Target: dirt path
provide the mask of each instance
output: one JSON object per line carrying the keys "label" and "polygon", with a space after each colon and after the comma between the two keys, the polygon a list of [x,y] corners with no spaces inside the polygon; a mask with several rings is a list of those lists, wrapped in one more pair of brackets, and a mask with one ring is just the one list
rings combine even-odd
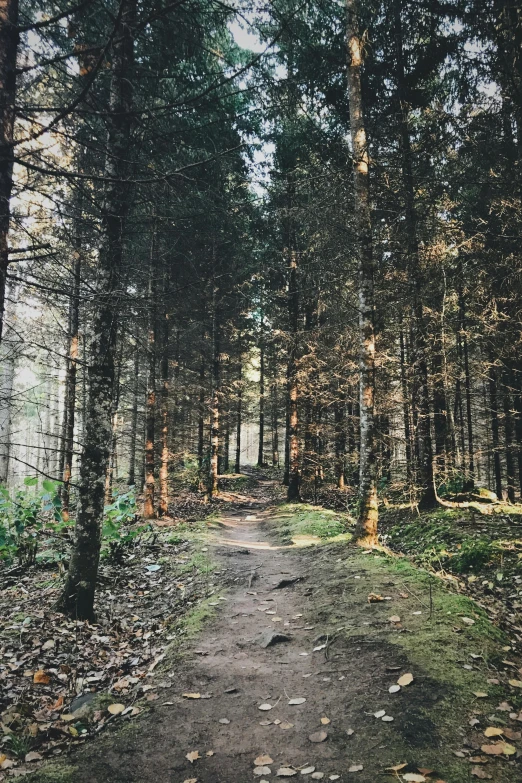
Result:
{"label": "dirt path", "polygon": [[[469,780],[469,758],[481,746],[469,730],[467,705],[451,684],[443,685],[415,666],[415,686],[390,695],[389,688],[401,673],[413,670],[411,661],[389,635],[402,632],[388,621],[399,605],[412,627],[428,620],[424,608],[408,596],[390,571],[346,547],[332,545],[301,551],[276,545],[269,529],[278,519],[277,512],[262,501],[238,506],[223,519],[209,546],[221,570],[219,581],[229,587],[214,599],[216,617],[209,621],[190,650],[185,651],[176,671],[166,670],[155,677],[159,699],[151,702],[148,714],[114,734],[109,732],[71,756],[70,776],[56,779],[85,783],[238,783],[275,780],[280,769],[290,767],[296,779],[370,783],[398,778],[384,772],[386,767],[409,760],[411,768],[435,766],[447,783]],[[514,780],[513,760],[505,759],[496,770],[496,782]],[[374,590],[389,591],[389,604],[368,604],[368,593]],[[274,632],[288,635],[288,640],[265,647],[261,644]],[[267,755],[266,771],[255,770],[255,758]],[[309,736],[324,731],[325,741],[313,742]],[[353,632],[335,637],[336,624]],[[459,728],[442,726],[445,714]],[[373,714],[385,710],[388,722]],[[201,698],[184,698],[183,693],[200,694]],[[289,704],[292,699],[306,699],[303,703]],[[322,634],[330,633],[328,648]],[[197,752],[192,764],[186,755]],[[486,677],[477,664],[477,676]],[[447,747],[449,735],[456,745]]]}

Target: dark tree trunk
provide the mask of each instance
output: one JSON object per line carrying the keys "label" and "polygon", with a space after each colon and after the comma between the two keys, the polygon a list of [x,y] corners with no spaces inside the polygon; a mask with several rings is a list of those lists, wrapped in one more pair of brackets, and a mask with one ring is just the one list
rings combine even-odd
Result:
{"label": "dark tree trunk", "polygon": [[14,156],[13,139],[14,135],[16,85],[16,62],[19,39],[18,22],[18,0],[3,0],[0,4],[0,342],[2,338],[6,297],[7,275],[9,261],[8,250],[8,239],[10,219],[10,201],[11,197]]}
{"label": "dark tree trunk", "polygon": [[355,217],[358,241],[358,278],[360,350],[359,357],[360,379],[360,431],[359,512],[355,536],[358,543],[371,546],[377,543],[378,504],[377,493],[377,470],[375,444],[375,418],[374,414],[375,374],[374,291],[374,267],[372,239],[371,208],[369,182],[369,162],[361,81],[361,71],[363,59],[363,44],[359,31],[358,0],[347,0],[348,86],[355,194]]}
{"label": "dark tree trunk", "polygon": [[418,469],[420,489],[419,507],[427,509],[436,505],[433,456],[431,433],[429,399],[428,366],[426,355],[426,328],[421,297],[420,268],[417,215],[415,205],[415,194],[412,161],[412,153],[409,126],[409,107],[406,100],[405,89],[406,80],[402,33],[401,0],[394,1],[396,52],[396,73],[398,89],[397,95],[399,114],[403,188],[405,203],[405,225],[407,244],[407,255],[408,273],[412,289],[414,326],[414,340],[413,344],[415,383],[417,395],[418,418],[417,425],[417,443],[419,455]]}
{"label": "dark tree trunk", "polygon": [[94,619],[94,602],[101,541],[101,525],[104,511],[105,481],[112,439],[112,415],[115,386],[115,355],[118,321],[117,302],[121,292],[125,225],[131,198],[131,188],[124,182],[128,169],[132,101],[133,61],[133,29],[136,8],[135,0],[124,0],[112,46],[111,67],[110,105],[107,119],[109,127],[105,168],[106,180],[100,230],[102,239],[98,259],[98,285],[89,370],[89,386],[86,427],[81,462],[79,486],[79,506],[75,531],[75,539],[63,594],[58,604],[60,609],[72,616],[89,620]]}
{"label": "dark tree trunk", "polygon": [[515,486],[516,482],[513,444],[514,440],[514,430],[513,417],[511,407],[511,396],[509,388],[509,377],[504,377],[503,401],[504,423],[505,451],[507,492],[509,503],[515,503]]}
{"label": "dark tree trunk", "polygon": [[494,471],[495,487],[495,491],[500,501],[502,498],[502,481],[500,451],[499,428],[497,375],[495,367],[491,365],[489,371],[489,387],[490,409],[491,431]]}
{"label": "dark tree trunk", "polygon": [[242,410],[242,364],[240,360],[238,368],[238,385],[237,398],[236,421],[236,440],[235,463],[235,473],[239,475],[240,471],[241,445]]}
{"label": "dark tree trunk", "polygon": [[69,352],[66,371],[64,415],[64,435],[63,452],[64,456],[62,496],[62,516],[65,522],[69,519],[70,501],[70,487],[74,449],[75,410],[76,404],[77,367],[79,340],[79,304],[81,269],[80,253],[76,252],[73,263],[73,288],[69,306]]}
{"label": "dark tree trunk", "polygon": [[335,439],[336,475],[337,483],[337,487],[344,490],[346,481],[346,418],[345,416],[346,402],[344,393],[339,392],[334,405]]}
{"label": "dark tree trunk", "polygon": [[405,437],[406,473],[408,482],[411,482],[413,474],[413,461],[411,414],[409,399],[408,379],[406,373],[406,355],[404,333],[401,328],[400,335],[400,369],[402,397],[403,415],[403,422]]}
{"label": "dark tree trunk", "polygon": [[257,463],[259,467],[263,467],[265,463],[264,456],[264,443],[265,421],[265,351],[263,330],[264,326],[262,316],[261,323],[260,352],[260,365],[259,388],[259,427],[258,450],[258,458]]}
{"label": "dark tree trunk", "polygon": [[168,514],[169,491],[168,484],[170,456],[169,449],[169,339],[169,313],[167,307],[169,296],[169,285],[167,272],[164,276],[163,296],[165,303],[164,310],[162,314],[161,333],[161,347],[160,378],[161,390],[160,395],[161,409],[160,458],[159,481],[159,493],[158,516],[164,516]]}
{"label": "dark tree trunk", "polygon": [[148,350],[148,369],[147,382],[145,450],[145,484],[143,513],[145,520],[155,517],[155,436],[156,414],[156,372],[157,350],[157,312],[156,303],[157,295],[155,259],[155,225],[152,230],[149,264],[149,280],[148,287],[149,309]]}
{"label": "dark tree trunk", "polygon": [[198,419],[198,444],[197,448],[198,460],[198,467],[201,472],[203,464],[204,452],[204,444],[205,412],[205,361],[203,356],[200,363],[199,382]]}
{"label": "dark tree trunk", "polygon": [[219,469],[220,419],[220,329],[214,292],[212,341],[213,345],[212,370],[211,422],[211,428],[210,433],[211,439],[210,462],[208,491],[210,496],[216,496],[219,491],[218,481]]}
{"label": "dark tree trunk", "polygon": [[135,486],[136,443],[137,439],[138,405],[140,384],[139,383],[140,358],[138,341],[136,341],[134,360],[134,376],[133,399],[131,415],[129,453],[129,463],[128,486]]}

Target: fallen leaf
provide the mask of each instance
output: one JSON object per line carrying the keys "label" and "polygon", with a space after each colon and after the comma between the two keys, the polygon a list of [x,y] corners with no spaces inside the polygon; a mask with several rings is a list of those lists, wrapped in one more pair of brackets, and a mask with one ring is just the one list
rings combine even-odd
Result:
{"label": "fallen leaf", "polygon": [[485,770],[478,766],[474,766],[471,770],[471,775],[480,779],[492,779],[492,776],[488,774]]}
{"label": "fallen leaf", "polygon": [[340,776],[335,774],[334,775],[330,775],[328,779],[331,781],[335,781],[340,779]]}
{"label": "fallen leaf", "polygon": [[257,776],[265,775],[269,775],[271,774],[271,770],[269,767],[263,766],[254,767],[253,774]]}
{"label": "fallen leaf", "polygon": [[182,694],[183,698],[190,699],[199,699],[201,698],[201,694],[196,692],[187,692],[189,693],[184,693]]}
{"label": "fallen leaf", "polygon": [[501,736],[503,733],[503,729],[498,727],[494,727],[490,726],[485,729],[484,734],[486,737],[490,737]]}
{"label": "fallen leaf", "polygon": [[391,722],[395,719],[392,716],[386,715],[382,717],[382,721],[385,722]]}
{"label": "fallen leaf", "polygon": [[473,695],[477,698],[487,698],[488,696],[489,695],[485,692],[482,692],[478,691],[480,692],[473,692]]}
{"label": "fallen leaf", "polygon": [[125,705],[120,703],[113,703],[108,706],[108,712],[113,715],[117,715],[122,713],[125,709]]}
{"label": "fallen leaf", "polygon": [[294,776],[298,774],[297,770],[294,769],[289,767],[283,767],[276,771],[276,776],[281,777],[289,777]]}
{"label": "fallen leaf", "polygon": [[400,616],[396,615],[394,615],[389,618],[389,619],[391,623],[399,623],[401,619]]}
{"label": "fallen leaf", "polygon": [[50,681],[50,675],[44,670],[39,670],[34,673],[33,680],[34,684],[48,684]]}
{"label": "fallen leaf", "polygon": [[327,646],[326,642],[313,648],[313,652],[318,651],[325,649]]}
{"label": "fallen leaf", "polygon": [[201,758],[198,750],[196,750],[188,753],[187,753],[185,757],[189,760],[190,763],[195,763],[193,762]]}
{"label": "fallen leaf", "polygon": [[254,761],[254,766],[260,767],[261,766],[266,766],[273,763],[273,760],[270,756],[265,754],[266,755],[261,755],[257,757]]}
{"label": "fallen leaf", "polygon": [[401,686],[397,684],[396,684],[389,687],[389,693],[393,694],[394,693],[398,692],[401,690]]}
{"label": "fallen leaf", "polygon": [[316,768],[313,766],[309,766],[302,769],[301,770],[301,775],[305,775],[310,774],[314,772]]}
{"label": "fallen leaf", "polygon": [[349,736],[352,736],[354,734],[354,730],[350,728],[346,730],[346,734]]}
{"label": "fallen leaf", "polygon": [[206,752],[206,756],[209,757],[211,757],[216,753],[212,750],[210,750]]}
{"label": "fallen leaf", "polygon": [[522,688],[522,681],[518,680],[511,679],[507,682],[513,687],[520,688]]}
{"label": "fallen leaf", "polygon": [[506,728],[503,730],[506,737],[511,740],[520,740],[522,737],[522,732],[518,731],[515,731],[509,728]]}
{"label": "fallen leaf", "polygon": [[280,728],[284,730],[287,730],[293,727],[295,725],[289,722],[283,722],[280,724]]}
{"label": "fallen leaf", "polygon": [[381,718],[386,714],[385,710],[379,710],[373,714],[375,718]]}
{"label": "fallen leaf", "polygon": [[262,703],[258,708],[259,710],[264,711],[268,711],[272,709],[273,707],[274,706],[267,703]]}
{"label": "fallen leaf", "polygon": [[414,679],[413,675],[411,673],[407,673],[403,675],[397,680],[397,684],[402,687],[409,685]]}
{"label": "fallen leaf", "polygon": [[482,745],[481,750],[488,755],[512,755],[516,753],[516,748],[508,743],[503,742],[499,742],[494,744],[488,745]]}
{"label": "fallen leaf", "polygon": [[384,598],[379,594],[374,593],[370,593],[368,596],[368,602],[371,603],[380,602],[384,601]]}
{"label": "fallen leaf", "polygon": [[363,765],[361,764],[353,764],[348,768],[348,772],[350,773],[354,773],[363,770]]}
{"label": "fallen leaf", "polygon": [[306,702],[306,698],[302,697],[297,697],[289,700],[288,703],[290,705],[300,705]]}
{"label": "fallen leaf", "polygon": [[331,722],[331,720],[327,717],[323,716],[322,718],[321,716],[321,724],[326,725],[330,724]]}
{"label": "fallen leaf", "polygon": [[318,743],[322,742],[326,740],[328,735],[325,731],[320,731],[310,734],[309,736],[309,740],[314,743]]}
{"label": "fallen leaf", "polygon": [[196,778],[190,778],[192,779],[187,779],[182,783],[197,783],[197,779]]}
{"label": "fallen leaf", "polygon": [[25,762],[30,763],[28,762],[38,761],[43,759],[43,757],[40,753],[33,751],[28,753],[25,756]]}
{"label": "fallen leaf", "polygon": [[319,780],[324,778],[324,773],[320,772],[314,772],[311,776],[311,778],[315,780]]}
{"label": "fallen leaf", "polygon": [[406,762],[387,768],[386,767],[386,771],[392,771],[397,772],[403,769],[408,766],[408,762]]}
{"label": "fallen leaf", "polygon": [[461,620],[466,624],[470,626],[475,624],[475,622],[472,618],[466,617],[462,617]]}
{"label": "fallen leaf", "polygon": [[415,773],[407,773],[403,775],[403,780],[409,783],[425,783],[426,779],[424,775],[419,774]]}
{"label": "fallen leaf", "polygon": [[425,776],[428,776],[432,774],[434,770],[433,769],[423,768],[418,767],[417,770],[418,768],[419,773]]}
{"label": "fallen leaf", "polygon": [[218,722],[221,724],[226,725],[230,724],[230,720],[226,718],[222,718],[221,720],[220,718]]}

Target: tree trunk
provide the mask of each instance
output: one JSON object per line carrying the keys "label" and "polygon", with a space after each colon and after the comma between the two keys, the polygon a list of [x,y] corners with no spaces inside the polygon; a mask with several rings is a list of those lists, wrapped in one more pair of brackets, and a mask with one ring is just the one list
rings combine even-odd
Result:
{"label": "tree trunk", "polygon": [[406,371],[406,350],[403,330],[401,328],[399,337],[400,345],[400,370],[403,414],[403,422],[405,437],[406,476],[408,483],[410,483],[413,475],[413,461],[411,417],[411,413],[409,401],[409,396],[408,381]]}
{"label": "tree trunk", "polygon": [[369,183],[369,163],[361,82],[361,70],[363,59],[363,43],[359,33],[358,0],[347,0],[348,80],[348,86],[355,194],[355,216],[358,239],[358,281],[360,350],[359,357],[360,379],[360,451],[359,512],[355,534],[355,538],[358,543],[371,546],[377,544],[378,502],[377,497],[374,408],[375,378],[375,341],[373,317],[374,305],[374,271]]}
{"label": "tree trunk", "polygon": [[260,355],[259,397],[259,428],[258,451],[258,458],[257,463],[260,468],[265,464],[264,457],[264,439],[265,417],[265,351],[263,329],[264,327],[262,315],[261,322]]}
{"label": "tree trunk", "polygon": [[346,478],[346,418],[345,416],[346,402],[344,393],[338,392],[338,396],[335,401],[334,408],[335,436],[335,456],[337,487],[341,490],[345,488]]}
{"label": "tree trunk", "polygon": [[203,464],[204,452],[204,437],[205,415],[205,362],[203,356],[200,363],[199,382],[198,419],[198,444],[197,448],[198,460],[198,467],[201,472]]}
{"label": "tree trunk", "polygon": [[242,410],[242,395],[243,391],[242,384],[242,364],[240,360],[238,371],[238,386],[237,399],[236,422],[236,440],[235,463],[235,473],[239,475],[240,471],[241,445]]}
{"label": "tree trunk", "polygon": [[18,0],[1,0],[0,5],[0,343],[2,338],[6,299],[7,275],[9,261],[8,250],[8,239],[11,209],[10,204],[13,178],[14,149],[13,145],[15,113],[16,81],[16,62],[19,39],[18,22]]}
{"label": "tree trunk", "polygon": [[419,455],[418,467],[420,491],[419,508],[430,509],[436,504],[434,469],[430,419],[428,374],[428,365],[426,355],[426,329],[421,296],[420,269],[420,262],[418,238],[418,223],[416,215],[411,142],[409,130],[409,108],[406,101],[405,88],[406,77],[402,35],[401,0],[395,0],[394,5],[396,52],[396,73],[398,92],[400,135],[400,147],[402,162],[402,180],[405,202],[405,225],[407,245],[407,260],[408,274],[412,287],[414,329],[413,334],[414,372],[416,376],[416,385],[418,410],[417,431],[417,443]]}
{"label": "tree trunk", "polygon": [[66,371],[64,414],[63,472],[62,501],[62,516],[64,521],[68,521],[70,508],[70,487],[74,449],[74,439],[77,375],[77,366],[79,342],[79,303],[81,272],[81,257],[79,252],[75,252],[73,267],[73,288],[69,306],[69,352]]}
{"label": "tree trunk", "polygon": [[468,448],[468,473],[466,483],[464,488],[466,492],[473,489],[475,481],[475,468],[474,445],[472,409],[471,388],[471,382],[469,362],[469,358],[468,339],[466,329],[466,313],[464,296],[461,289],[459,292],[459,305],[460,325],[462,337],[462,347],[464,363],[464,380],[466,403],[467,436]]}
{"label": "tree trunk", "polygon": [[160,395],[161,409],[161,425],[160,444],[161,448],[159,478],[159,491],[160,495],[158,509],[159,516],[164,516],[168,514],[169,491],[168,484],[170,455],[169,450],[169,315],[167,307],[169,291],[168,276],[165,272],[164,279],[164,288],[163,295],[165,303],[161,327],[161,351],[160,374],[161,391]]}
{"label": "tree trunk", "polygon": [[98,260],[98,288],[95,300],[97,307],[93,323],[93,339],[90,356],[87,417],[79,480],[79,506],[76,523],[74,544],[63,594],[58,603],[59,609],[80,619],[94,620],[94,601],[101,541],[101,525],[103,517],[105,480],[112,438],[112,416],[115,379],[115,355],[118,321],[117,303],[122,285],[123,236],[131,197],[130,185],[124,181],[128,168],[132,100],[133,28],[136,7],[135,0],[124,0],[112,46],[111,68],[112,72],[109,99],[107,153],[105,165],[106,180],[100,228],[101,242]]}
{"label": "tree trunk", "polygon": [[139,391],[140,385],[139,380],[140,358],[138,341],[136,341],[134,360],[134,375],[133,398],[131,417],[130,433],[129,456],[129,469],[127,482],[129,486],[135,486],[135,481],[136,449],[137,435],[138,409]]}
{"label": "tree trunk", "polygon": [[220,416],[220,338],[217,308],[215,299],[216,291],[214,291],[213,314],[213,334],[212,387],[211,410],[211,446],[209,480],[209,494],[211,497],[217,495],[219,491],[218,479],[219,471],[219,450],[220,440],[219,436]]}
{"label": "tree trunk", "polygon": [[157,349],[157,310],[156,306],[157,292],[155,277],[156,272],[155,265],[155,234],[156,228],[154,224],[152,231],[149,265],[149,280],[148,287],[149,309],[148,352],[148,366],[146,412],[145,469],[145,483],[143,515],[146,520],[155,517],[155,441],[156,409],[156,371]]}
{"label": "tree trunk", "polygon": [[505,376],[504,380],[503,401],[504,423],[505,449],[506,471],[507,495],[510,503],[515,503],[515,470],[513,445],[514,437],[514,430],[513,417],[511,409],[511,396],[508,382],[509,378]]}
{"label": "tree trunk", "polygon": [[278,402],[277,375],[277,364],[275,351],[274,349],[272,356],[273,361],[272,374],[272,378],[270,390],[271,416],[271,440],[272,466],[277,467],[279,464],[279,439]]}
{"label": "tree trunk", "polygon": [[502,480],[500,454],[499,431],[498,404],[497,373],[495,367],[491,365],[489,371],[489,386],[490,408],[491,431],[495,485],[495,491],[499,500],[502,500]]}
{"label": "tree trunk", "polygon": [[11,443],[12,401],[13,387],[15,374],[16,358],[16,352],[13,346],[4,340],[0,348],[0,485],[6,485],[8,480],[9,462]]}

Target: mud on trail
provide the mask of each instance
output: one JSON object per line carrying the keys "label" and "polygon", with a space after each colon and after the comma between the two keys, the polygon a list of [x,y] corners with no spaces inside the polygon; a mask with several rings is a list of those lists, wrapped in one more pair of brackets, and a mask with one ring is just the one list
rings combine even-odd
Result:
{"label": "mud on trail", "polygon": [[[221,570],[222,590],[212,602],[215,614],[192,644],[156,674],[159,697],[140,718],[74,751],[63,766],[39,771],[35,781],[87,783],[240,783],[279,779],[358,781],[426,780],[456,783],[480,778],[503,782],[520,780],[517,691],[507,685],[494,660],[504,641],[484,626],[478,609],[436,587],[430,591],[427,581],[414,570],[344,543],[323,543],[303,549],[288,545],[288,515],[259,498],[238,504],[220,520],[206,544]],[[483,732],[488,725],[507,727],[513,754],[490,757],[480,749],[500,739],[485,739]],[[394,688],[402,675],[413,674],[412,683]],[[464,611],[472,622],[461,622]],[[369,603],[370,593],[381,599]]]}

